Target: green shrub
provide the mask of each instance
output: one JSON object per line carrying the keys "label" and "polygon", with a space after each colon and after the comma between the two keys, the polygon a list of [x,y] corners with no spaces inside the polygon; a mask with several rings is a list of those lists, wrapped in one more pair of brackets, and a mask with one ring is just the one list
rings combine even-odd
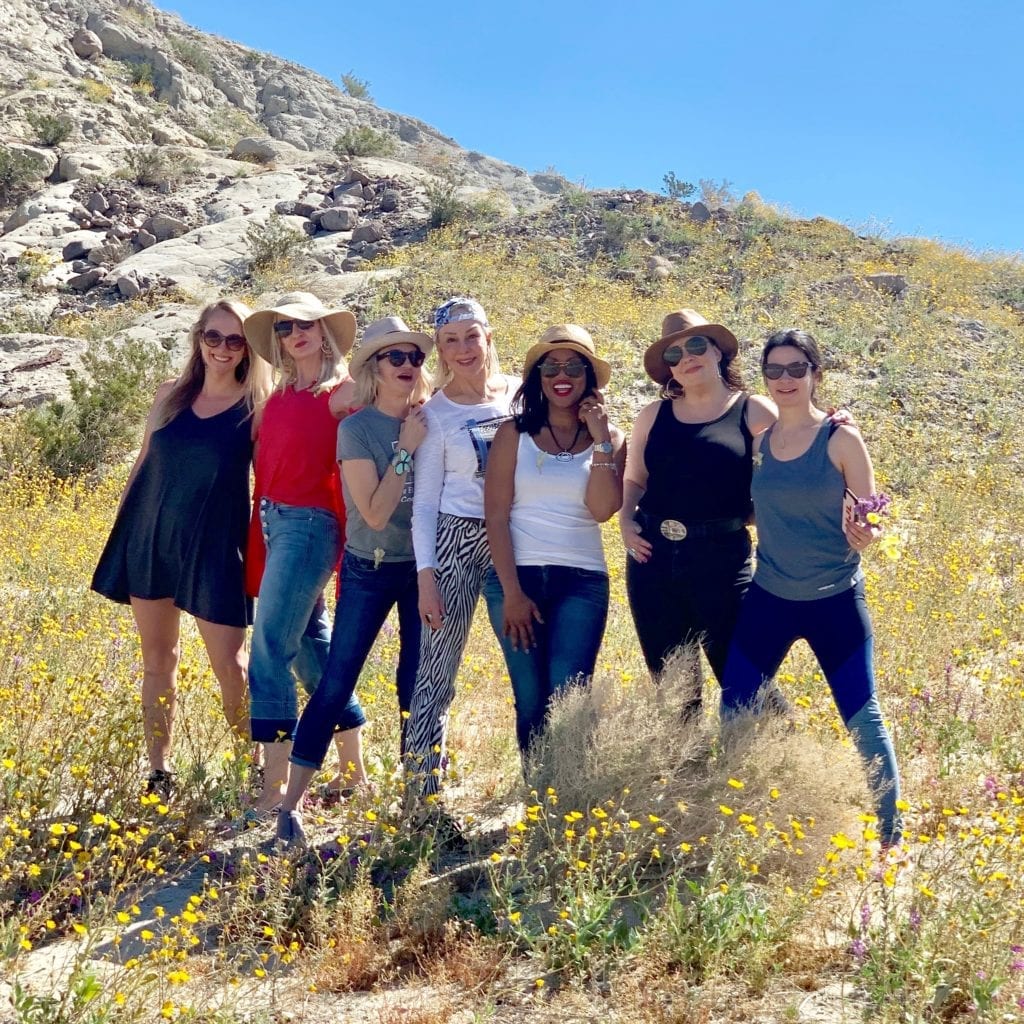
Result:
{"label": "green shrub", "polygon": [[289,262],[308,250],[311,240],[306,234],[290,226],[277,213],[272,213],[264,224],[253,224],[246,230],[246,238],[250,247],[249,265],[251,270],[262,270]]}
{"label": "green shrub", "polygon": [[126,157],[127,165],[119,174],[144,186],[160,186],[175,182],[197,170],[197,165],[192,158],[178,151],[169,152],[159,146],[141,146],[128,152]]}
{"label": "green shrub", "polygon": [[154,75],[154,69],[151,63],[144,61],[130,63],[130,81],[134,91],[150,95],[155,89]]}
{"label": "green shrub", "polygon": [[430,228],[438,228],[451,224],[462,216],[465,210],[464,205],[456,194],[458,185],[455,180],[448,178],[442,178],[428,184],[425,189],[429,207],[429,218],[428,223]]}
{"label": "green shrub", "polygon": [[341,156],[357,156],[388,157],[393,156],[397,149],[396,141],[388,134],[364,125],[345,130],[334,143],[334,152]]}
{"label": "green shrub", "polygon": [[87,100],[94,103],[104,103],[109,102],[113,94],[113,88],[108,84],[92,78],[84,78],[78,84],[78,88],[84,93]]}
{"label": "green shrub", "polygon": [[203,44],[198,41],[178,36],[170,38],[170,47],[175,56],[181,63],[195,71],[208,77],[212,74],[213,68],[210,57]]}
{"label": "green shrub", "polygon": [[156,387],[170,375],[170,356],[163,349],[135,340],[117,343],[110,338],[90,346],[82,358],[84,374],[69,371],[70,396],[68,400],[52,402],[21,414],[18,431],[29,443],[39,461],[56,476],[63,479],[88,473],[127,455],[137,442],[139,426],[146,416]]}
{"label": "green shrub", "polygon": [[674,171],[670,171],[663,176],[664,190],[670,198],[681,201],[693,195],[695,191],[695,187],[692,183],[679,179],[676,175]]}
{"label": "green shrub", "polygon": [[36,162],[27,154],[0,146],[0,207],[15,204],[31,191],[33,184],[41,178]]}
{"label": "green shrub", "polygon": [[352,71],[341,75],[341,81],[344,92],[350,97],[363,100],[368,102],[372,102],[372,97],[369,91],[369,85],[368,81],[358,78]]}
{"label": "green shrub", "polygon": [[55,115],[44,113],[28,112],[27,120],[35,132],[37,140],[40,144],[47,146],[56,146],[63,142],[70,136],[74,126],[72,120],[65,115]]}
{"label": "green shrub", "polygon": [[36,250],[26,249],[18,256],[15,267],[16,278],[24,285],[30,288],[34,286],[36,282],[48,272],[51,267],[52,259],[48,254]]}

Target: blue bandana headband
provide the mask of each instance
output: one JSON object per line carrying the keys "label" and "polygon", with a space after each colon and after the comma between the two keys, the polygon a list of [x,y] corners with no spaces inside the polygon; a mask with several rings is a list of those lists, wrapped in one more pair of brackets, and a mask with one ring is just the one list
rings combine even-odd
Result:
{"label": "blue bandana headband", "polygon": [[464,297],[454,297],[436,309],[434,316],[434,326],[435,330],[452,323],[470,320],[478,322],[485,328],[489,328],[489,322],[482,306],[475,299]]}

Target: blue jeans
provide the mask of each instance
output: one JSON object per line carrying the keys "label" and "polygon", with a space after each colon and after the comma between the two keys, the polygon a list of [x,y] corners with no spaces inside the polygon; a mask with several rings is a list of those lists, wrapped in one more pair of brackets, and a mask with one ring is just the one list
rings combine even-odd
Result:
{"label": "blue jeans", "polygon": [[[340,528],[334,515],[325,509],[289,506],[263,498],[259,512],[267,554],[253,628],[249,666],[250,708],[252,738],[260,742],[273,742],[292,738],[297,720],[297,700],[293,670],[297,672],[307,690],[316,687],[326,661],[328,621],[322,593],[336,562],[340,543]],[[365,723],[365,717],[356,700],[346,709],[346,729]]]}
{"label": "blue jeans", "polygon": [[383,562],[375,570],[373,561],[346,551],[341,568],[341,592],[332,633],[328,662],[320,682],[303,712],[296,731],[291,761],[299,766],[321,768],[335,730],[346,728],[345,719],[353,703],[356,684],[373,644],[391,609],[397,604],[400,636],[400,651],[396,678],[401,722],[403,754],[405,728],[416,678],[420,641],[420,620],[418,610],[418,587],[415,561]]}
{"label": "blue jeans", "polygon": [[722,682],[722,720],[745,708],[759,709],[759,698],[766,683],[772,680],[794,641],[804,638],[820,663],[841,717],[867,767],[868,778],[876,803],[882,841],[899,841],[902,826],[897,805],[900,793],[898,771],[894,749],[878,703],[873,666],[873,635],[862,582],[840,594],[814,600],[797,601],[778,598],[753,583],[744,598]]}
{"label": "blue jeans", "polygon": [[515,650],[503,632],[504,595],[498,576],[492,567],[484,581],[483,592],[490,620],[505,657],[515,700],[517,742],[524,755],[535,737],[541,732],[552,698],[569,683],[588,682],[593,673],[606,624],[609,600],[609,580],[605,573],[564,566],[517,566],[518,578],[523,591],[537,606],[544,621],[533,625],[536,645],[528,650]]}

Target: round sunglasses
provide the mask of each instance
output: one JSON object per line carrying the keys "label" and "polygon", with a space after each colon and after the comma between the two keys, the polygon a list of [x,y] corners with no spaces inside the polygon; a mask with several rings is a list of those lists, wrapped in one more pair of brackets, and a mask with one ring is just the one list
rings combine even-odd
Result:
{"label": "round sunglasses", "polygon": [[705,355],[711,340],[704,336],[697,335],[688,338],[681,344],[674,344],[665,349],[662,357],[664,362],[670,366],[676,366],[682,360],[684,353],[695,356]]}
{"label": "round sunglasses", "polygon": [[581,377],[585,374],[586,366],[584,360],[580,358],[571,358],[563,362],[556,361],[549,358],[541,362],[539,367],[541,376],[548,378],[553,378],[563,373],[570,378],[576,379]]}
{"label": "round sunglasses", "polygon": [[281,337],[287,337],[291,335],[294,329],[303,330],[309,330],[317,321],[302,320],[296,319],[294,320],[282,320],[274,323],[273,329],[276,334]]}
{"label": "round sunglasses", "polygon": [[805,377],[809,369],[814,369],[813,363],[805,361],[797,361],[787,364],[768,363],[764,366],[763,373],[766,378],[772,380],[779,380],[785,374],[794,379],[801,379]]}
{"label": "round sunglasses", "polygon": [[376,354],[376,360],[380,362],[387,359],[393,367],[400,367],[404,365],[407,360],[413,368],[417,368],[422,365],[426,357],[424,353],[419,349],[415,349],[411,351],[393,349],[385,351]]}
{"label": "round sunglasses", "polygon": [[226,336],[215,330],[208,330],[203,332],[202,337],[203,342],[209,349],[217,349],[223,343],[229,351],[240,351],[246,346],[246,340],[244,336],[239,334],[230,334]]}

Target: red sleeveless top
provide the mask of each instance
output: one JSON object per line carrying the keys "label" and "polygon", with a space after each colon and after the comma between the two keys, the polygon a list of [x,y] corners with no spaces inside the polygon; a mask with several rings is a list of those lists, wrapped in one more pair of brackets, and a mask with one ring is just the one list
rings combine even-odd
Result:
{"label": "red sleeveless top", "polygon": [[259,514],[260,499],[266,497],[273,501],[299,507],[317,507],[333,512],[339,522],[342,538],[345,531],[345,510],[336,453],[338,419],[330,412],[329,403],[333,391],[315,395],[309,390],[298,391],[290,387],[274,393],[265,404],[256,440],[255,483],[246,554],[246,591],[257,597],[265,565],[266,554]]}

